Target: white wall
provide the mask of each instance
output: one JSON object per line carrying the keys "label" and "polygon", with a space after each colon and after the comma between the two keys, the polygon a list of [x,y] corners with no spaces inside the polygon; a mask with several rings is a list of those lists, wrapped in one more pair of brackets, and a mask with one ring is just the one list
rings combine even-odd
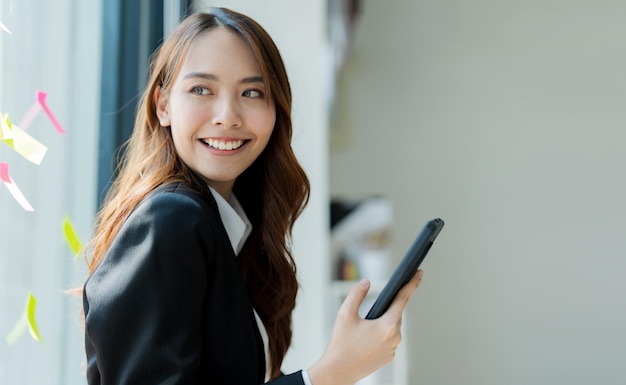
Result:
{"label": "white wall", "polygon": [[[11,175],[35,209],[33,213],[24,211],[11,197],[4,185],[0,185],[0,383],[10,385],[50,384],[55,385],[81,384],[85,382],[83,370],[84,356],[80,326],[81,298],[68,295],[64,291],[81,285],[84,278],[84,262],[75,259],[63,237],[63,218],[68,214],[82,241],[88,238],[95,209],[95,190],[98,118],[100,87],[101,8],[100,1],[79,2],[75,1],[0,0],[0,20],[12,31],[13,36],[0,31],[0,111],[9,114],[16,125],[35,101],[36,89],[49,93],[47,103],[68,133],[60,136],[42,111],[28,129],[29,133],[48,146],[48,151],[40,166],[28,162],[3,143],[0,144],[0,161],[9,162]],[[22,314],[28,292],[32,292],[37,300],[36,316],[43,342],[37,344],[27,333],[11,347],[3,340]]]}
{"label": "white wall", "polygon": [[224,0],[220,1],[199,1],[205,6],[223,6],[251,16],[265,28],[275,41],[283,57],[290,80],[293,94],[293,118],[294,130],[293,145],[299,160],[307,172],[312,188],[310,203],[294,229],[294,254],[299,272],[300,289],[293,321],[293,337],[292,346],[285,360],[284,371],[291,371],[309,367],[320,357],[326,347],[327,322],[327,285],[330,278],[328,255],[329,246],[328,221],[328,138],[328,120],[324,102],[324,62],[326,49],[325,24],[325,1],[311,1],[271,0],[265,1]]}
{"label": "white wall", "polygon": [[426,220],[440,215],[447,223],[425,264],[425,282],[410,303],[407,319],[410,384],[518,385],[535,384],[625,384],[623,364],[626,357],[626,284],[623,277],[626,266],[626,52],[624,43],[626,2],[606,0],[477,1],[365,0],[357,28],[353,50],[341,82],[337,111],[330,129],[336,139],[330,155],[330,187],[332,195],[357,196],[378,193],[390,196],[395,207],[394,250],[398,259]]}

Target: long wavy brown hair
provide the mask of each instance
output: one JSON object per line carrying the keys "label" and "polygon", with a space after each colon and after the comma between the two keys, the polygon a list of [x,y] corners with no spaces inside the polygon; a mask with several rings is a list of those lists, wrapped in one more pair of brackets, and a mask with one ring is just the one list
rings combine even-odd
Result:
{"label": "long wavy brown hair", "polygon": [[182,22],[154,53],[151,59],[148,84],[139,104],[132,135],[124,147],[118,166],[118,173],[95,220],[95,232],[86,253],[90,275],[103,258],[122,225],[134,208],[152,191],[161,185],[178,182],[186,183],[200,193],[207,187],[199,186],[199,178],[178,158],[169,129],[160,125],[156,114],[155,95],[157,88],[167,89],[177,77],[191,43],[198,35],[213,28],[224,27],[236,32],[249,46],[259,64],[266,89],[276,105],[276,122],[270,139],[265,149],[253,164],[237,178],[233,190],[253,225],[253,230],[239,256],[241,267],[252,303],[265,325],[269,338],[271,378],[279,377],[281,364],[291,342],[291,315],[294,308],[298,286],[296,268],[290,249],[290,241],[293,225],[308,202],[310,187],[306,174],[298,162],[291,147],[292,128],[291,115],[292,94],[286,71],[279,51],[269,35],[258,23],[246,16],[228,9],[214,8],[209,12],[191,15]]}

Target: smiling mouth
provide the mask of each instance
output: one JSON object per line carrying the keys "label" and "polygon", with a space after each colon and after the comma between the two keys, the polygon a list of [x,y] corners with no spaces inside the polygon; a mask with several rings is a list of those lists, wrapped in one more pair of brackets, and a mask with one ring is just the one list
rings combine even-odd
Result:
{"label": "smiling mouth", "polygon": [[210,147],[218,150],[229,151],[235,150],[241,147],[250,140],[227,140],[205,139],[200,140]]}

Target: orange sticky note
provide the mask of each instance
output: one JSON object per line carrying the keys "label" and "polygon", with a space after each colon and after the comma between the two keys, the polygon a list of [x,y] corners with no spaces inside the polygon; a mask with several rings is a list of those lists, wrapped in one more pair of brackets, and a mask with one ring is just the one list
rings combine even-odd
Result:
{"label": "orange sticky note", "polygon": [[0,162],[0,178],[16,201],[27,211],[34,211],[33,207],[30,204],[19,188],[12,179],[9,173],[9,164],[5,162]]}

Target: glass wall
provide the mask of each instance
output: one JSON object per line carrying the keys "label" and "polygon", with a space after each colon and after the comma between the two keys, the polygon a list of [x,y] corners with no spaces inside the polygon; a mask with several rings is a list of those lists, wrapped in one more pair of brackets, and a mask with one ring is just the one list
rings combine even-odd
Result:
{"label": "glass wall", "polygon": [[[81,241],[87,240],[95,208],[95,186],[100,76],[101,6],[99,1],[82,2],[65,0],[51,2],[40,0],[0,0],[0,21],[4,27],[0,32],[0,109],[5,123],[0,153],[3,184],[0,188],[0,338],[0,384],[84,384],[82,365],[83,359],[80,314],[81,299],[66,292],[80,286],[84,275],[83,264],[66,241],[63,222],[67,219]],[[28,317],[22,322],[28,298],[34,299],[29,325],[36,326],[41,340],[35,340],[28,331]],[[17,188],[25,201],[16,200]],[[12,126],[6,124],[7,113]]]}
{"label": "glass wall", "polygon": [[88,241],[99,198],[114,166],[111,157],[115,148],[126,139],[132,125],[133,105],[145,81],[147,58],[162,38],[164,29],[169,30],[184,13],[186,1],[97,1],[58,0],[53,2],[41,0],[0,0],[0,112],[4,123],[0,134],[0,239],[0,384],[33,384],[61,385],[84,384],[84,355],[81,316],[82,299],[69,291],[81,287],[87,273],[80,249]]}

